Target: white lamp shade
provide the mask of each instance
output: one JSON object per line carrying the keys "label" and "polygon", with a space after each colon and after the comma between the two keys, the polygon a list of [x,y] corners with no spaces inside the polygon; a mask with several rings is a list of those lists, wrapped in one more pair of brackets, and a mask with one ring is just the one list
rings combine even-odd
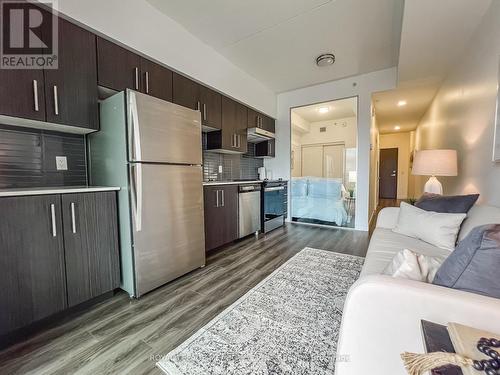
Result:
{"label": "white lamp shade", "polygon": [[357,180],[357,172],[355,171],[349,171],[349,182],[355,183]]}
{"label": "white lamp shade", "polygon": [[457,150],[448,150],[442,149],[440,150],[425,150],[417,151],[414,160],[412,173],[413,175],[436,176],[457,176],[458,172],[457,163]]}

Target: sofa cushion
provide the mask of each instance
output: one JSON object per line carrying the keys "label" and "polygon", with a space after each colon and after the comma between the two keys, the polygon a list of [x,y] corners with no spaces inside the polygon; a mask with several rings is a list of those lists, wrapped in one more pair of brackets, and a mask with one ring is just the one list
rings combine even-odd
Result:
{"label": "sofa cushion", "polygon": [[393,232],[390,228],[377,228],[373,232],[362,271],[361,276],[376,274],[381,274],[397,253],[406,248],[421,254],[428,256],[445,257],[451,253],[447,250],[441,249],[423,241]]}
{"label": "sofa cushion", "polygon": [[479,198],[479,194],[447,196],[443,196],[438,194],[424,193],[420,199],[415,204],[415,206],[423,210],[443,213],[467,213]]}
{"label": "sofa cushion", "polygon": [[500,269],[500,224],[490,224],[477,227],[472,230],[469,235],[460,242],[455,250],[446,260],[440,268],[437,273],[433,283],[438,285],[452,288],[476,293],[496,298],[500,298],[500,280],[498,272]]}
{"label": "sofa cushion", "polygon": [[397,224],[393,231],[397,233],[416,238],[427,242],[438,247],[451,251],[454,249],[461,224],[466,217],[466,214],[456,214],[438,213],[424,210],[406,203],[402,201]]}
{"label": "sofa cushion", "polygon": [[458,240],[460,241],[466,237],[471,231],[475,227],[484,225],[489,224],[500,224],[500,208],[494,206],[482,205],[474,205],[468,213],[467,218],[463,223],[460,232]]}
{"label": "sofa cushion", "polygon": [[445,258],[441,257],[423,255],[408,249],[404,249],[396,254],[393,259],[384,270],[383,274],[398,278],[431,283],[433,280],[438,269],[439,269]]}

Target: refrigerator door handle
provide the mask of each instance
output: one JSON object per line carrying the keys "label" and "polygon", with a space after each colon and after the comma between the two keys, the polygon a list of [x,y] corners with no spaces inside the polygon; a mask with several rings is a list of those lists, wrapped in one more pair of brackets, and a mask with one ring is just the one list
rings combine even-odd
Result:
{"label": "refrigerator door handle", "polygon": [[140,137],[140,133],[139,118],[137,108],[137,102],[135,94],[136,93],[130,92],[129,101],[130,115],[130,119],[132,122],[132,126],[131,133],[133,149],[133,154],[132,156],[133,160],[142,160],[141,141]]}
{"label": "refrigerator door handle", "polygon": [[135,230],[139,233],[142,229],[142,166],[139,162],[131,165],[134,171],[133,183],[131,185],[132,200],[133,205],[132,209],[134,217],[135,226]]}

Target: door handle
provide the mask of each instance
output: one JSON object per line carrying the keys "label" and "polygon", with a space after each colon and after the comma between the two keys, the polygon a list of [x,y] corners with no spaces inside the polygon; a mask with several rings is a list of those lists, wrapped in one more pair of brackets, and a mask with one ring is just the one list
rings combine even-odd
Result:
{"label": "door handle", "polygon": [[149,94],[149,72],[146,71],[145,74],[145,90],[146,94]]}
{"label": "door handle", "polygon": [[203,107],[203,118],[206,122],[207,118],[207,112],[206,105],[204,102]]}
{"label": "door handle", "polygon": [[134,183],[132,184],[133,216],[134,214],[135,228],[138,233],[142,230],[142,167],[140,163],[136,163],[131,165],[134,170]]}
{"label": "door handle", "polygon": [[197,101],[196,106],[196,110],[201,112],[201,106],[200,101]]}
{"label": "door handle", "polygon": [[73,202],[72,201],[70,206],[71,208],[71,223],[72,233],[75,234],[77,233],[76,226],[76,222],[75,207],[75,203]]}
{"label": "door handle", "polygon": [[38,90],[38,84],[37,80],[33,80],[33,86],[34,104],[34,110],[38,112],[39,110]]}
{"label": "door handle", "polygon": [[225,190],[220,190],[221,192],[221,206],[223,207],[225,206],[224,191]]}
{"label": "door handle", "polygon": [[55,208],[55,204],[50,204],[51,217],[52,235],[53,237],[57,237],[56,218]]}
{"label": "door handle", "polygon": [[58,95],[58,89],[56,85],[53,86],[54,104],[54,111],[55,115],[59,115]]}
{"label": "door handle", "polygon": [[137,67],[134,68],[135,80],[135,90],[139,90],[139,68]]}
{"label": "door handle", "polygon": [[268,155],[269,157],[272,153],[272,146],[270,140],[268,143]]}
{"label": "door handle", "polygon": [[240,148],[241,146],[241,135],[238,134],[237,137],[237,147]]}
{"label": "door handle", "polygon": [[134,160],[142,160],[141,140],[139,123],[139,119],[137,109],[137,105],[135,93],[131,91],[129,100],[130,114],[130,121],[132,121],[132,125],[130,133],[131,141],[133,148],[132,156]]}
{"label": "door handle", "polygon": [[219,206],[219,191],[221,190],[215,190],[216,198],[216,206],[214,206],[218,208]]}

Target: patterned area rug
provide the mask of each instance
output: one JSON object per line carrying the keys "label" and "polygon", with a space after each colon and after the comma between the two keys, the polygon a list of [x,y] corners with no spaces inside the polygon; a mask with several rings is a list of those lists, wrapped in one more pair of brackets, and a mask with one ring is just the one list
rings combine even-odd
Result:
{"label": "patterned area rug", "polygon": [[305,248],[284,264],[186,341],[158,362],[157,366],[169,375],[236,374],[333,374],[336,354],[336,348],[344,301],[349,288],[359,277],[364,258],[309,248]]}

